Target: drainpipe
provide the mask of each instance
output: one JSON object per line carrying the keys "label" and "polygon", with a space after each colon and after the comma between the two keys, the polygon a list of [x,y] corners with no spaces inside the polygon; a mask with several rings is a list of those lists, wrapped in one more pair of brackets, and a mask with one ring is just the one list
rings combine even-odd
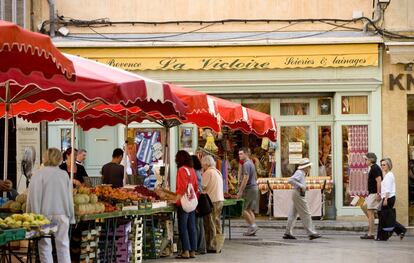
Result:
{"label": "drainpipe", "polygon": [[[380,4],[378,2],[377,4],[374,11],[374,16],[372,22],[373,23],[375,24],[381,21],[384,17],[385,8],[381,8]],[[364,33],[368,32],[369,25],[371,24],[370,22],[366,21],[365,23],[364,21],[363,31]]]}
{"label": "drainpipe", "polygon": [[51,38],[55,37],[55,0],[48,0],[49,6],[49,13],[50,29],[50,33],[49,33]]}

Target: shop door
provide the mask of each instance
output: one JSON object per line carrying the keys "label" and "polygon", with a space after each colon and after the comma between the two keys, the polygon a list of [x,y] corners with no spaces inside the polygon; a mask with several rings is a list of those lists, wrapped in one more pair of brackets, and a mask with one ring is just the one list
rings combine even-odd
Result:
{"label": "shop door", "polygon": [[115,148],[121,147],[117,145],[117,140],[118,136],[116,127],[104,127],[100,129],[92,129],[89,131],[84,133],[84,146],[87,151],[87,158],[85,163],[85,167],[89,176],[92,177],[101,177],[100,171],[103,165],[111,161],[112,157],[112,153]]}
{"label": "shop door", "polygon": [[409,224],[414,226],[414,95],[408,95],[407,100],[407,130],[408,136],[407,134],[408,140],[408,177],[409,207]]}

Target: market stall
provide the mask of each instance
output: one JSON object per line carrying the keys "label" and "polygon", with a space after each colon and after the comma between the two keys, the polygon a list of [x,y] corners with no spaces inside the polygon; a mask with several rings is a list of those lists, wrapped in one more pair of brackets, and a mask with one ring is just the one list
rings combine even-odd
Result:
{"label": "market stall", "polygon": [[[273,216],[279,218],[284,218],[288,217],[289,211],[292,201],[291,195],[293,190],[291,185],[287,182],[288,178],[258,178],[259,191],[263,192],[267,192],[270,185],[273,198]],[[320,176],[320,177],[306,177],[307,191],[306,198],[308,202],[310,211],[312,216],[319,217],[324,216],[324,201],[326,197],[326,194],[331,192],[333,188],[333,182],[331,177]]]}

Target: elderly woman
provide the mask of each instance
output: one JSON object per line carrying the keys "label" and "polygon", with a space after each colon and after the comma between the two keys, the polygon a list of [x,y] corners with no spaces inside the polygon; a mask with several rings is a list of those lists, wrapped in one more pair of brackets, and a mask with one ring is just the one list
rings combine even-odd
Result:
{"label": "elderly woman", "polygon": [[182,253],[176,257],[179,259],[195,258],[195,254],[197,249],[197,239],[196,226],[195,211],[187,212],[182,208],[180,200],[183,195],[186,194],[188,184],[192,184],[192,186],[198,197],[198,186],[196,173],[193,168],[193,164],[191,156],[185,150],[181,150],[177,152],[175,159],[178,169],[177,173],[176,192],[177,196],[175,201],[177,206],[178,224],[179,235],[182,247]]}
{"label": "elderly woman", "polygon": [[[27,212],[45,215],[51,222],[57,223],[58,229],[55,235],[56,249],[57,256],[60,263],[70,263],[69,240],[68,232],[70,223],[75,223],[73,198],[72,195],[72,184],[66,172],[62,170],[58,167],[62,160],[61,151],[55,148],[50,148],[45,153],[43,159],[43,167],[35,172],[31,180],[29,187],[29,191],[27,203]],[[50,239],[41,239],[39,242],[39,249],[40,259],[42,263],[53,263],[52,250]]]}
{"label": "elderly woman", "polygon": [[216,169],[216,164],[212,156],[207,155],[202,158],[201,162],[204,172],[202,176],[202,187],[203,191],[207,193],[213,204],[213,208],[211,213],[204,217],[204,225],[206,241],[207,251],[209,253],[215,253],[221,251],[222,242],[218,242],[217,236],[222,234],[221,220],[220,218],[223,206],[224,197],[223,190],[223,179],[222,175],[220,171]]}
{"label": "elderly woman", "polygon": [[[388,209],[394,209],[396,190],[394,173],[392,171],[392,162],[390,158],[385,158],[380,161],[382,171],[384,175],[383,179],[381,183],[381,196],[382,200],[381,205],[381,211]],[[381,212],[380,217],[378,228],[377,236],[377,240],[387,241],[392,234],[392,232],[387,232],[382,229],[382,223],[384,219]],[[398,235],[399,235],[401,240],[403,239],[407,230],[405,227],[396,221],[393,231]]]}

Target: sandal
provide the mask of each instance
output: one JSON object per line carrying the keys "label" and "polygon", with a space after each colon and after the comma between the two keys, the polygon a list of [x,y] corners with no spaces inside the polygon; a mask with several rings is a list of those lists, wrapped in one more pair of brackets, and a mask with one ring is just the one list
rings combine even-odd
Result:
{"label": "sandal", "polygon": [[359,238],[367,240],[371,240],[375,239],[374,235],[370,235],[366,234],[362,236]]}
{"label": "sandal", "polygon": [[407,231],[408,230],[404,230],[400,235],[400,240],[403,240]]}
{"label": "sandal", "polygon": [[177,254],[176,259],[190,259],[189,255],[188,257],[186,256],[184,256],[181,254],[179,255],[178,256]]}

